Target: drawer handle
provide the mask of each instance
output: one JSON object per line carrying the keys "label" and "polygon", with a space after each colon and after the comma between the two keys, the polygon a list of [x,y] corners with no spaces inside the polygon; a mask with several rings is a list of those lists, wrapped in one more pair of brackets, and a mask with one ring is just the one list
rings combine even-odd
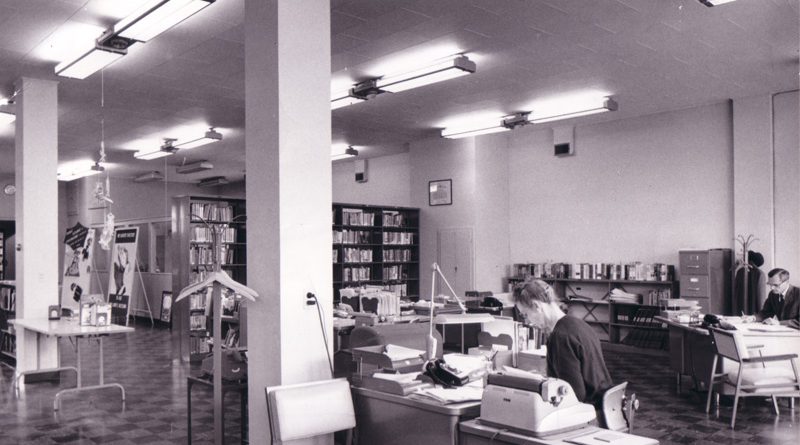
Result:
{"label": "drawer handle", "polygon": [[698,269],[701,267],[698,265],[687,265],[687,268],[694,269]]}
{"label": "drawer handle", "polygon": [[688,288],[688,290],[693,291],[699,291],[702,289],[698,288]]}

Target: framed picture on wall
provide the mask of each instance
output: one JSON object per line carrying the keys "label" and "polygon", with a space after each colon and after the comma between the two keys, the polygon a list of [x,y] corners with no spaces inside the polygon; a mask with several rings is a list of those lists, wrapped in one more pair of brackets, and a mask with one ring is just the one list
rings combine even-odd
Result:
{"label": "framed picture on wall", "polygon": [[162,291],[162,303],[160,316],[160,320],[164,322],[169,323],[171,318],[171,309],[173,298],[172,292],[168,291]]}
{"label": "framed picture on wall", "polygon": [[429,206],[452,205],[452,179],[447,179],[445,180],[439,180],[429,181]]}

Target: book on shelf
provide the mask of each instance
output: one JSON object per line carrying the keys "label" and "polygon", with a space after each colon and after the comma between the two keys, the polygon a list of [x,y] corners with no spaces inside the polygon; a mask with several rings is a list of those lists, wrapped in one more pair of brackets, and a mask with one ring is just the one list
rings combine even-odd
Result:
{"label": "book on shelf", "polygon": [[342,208],[342,225],[369,226],[374,226],[375,213],[371,212],[367,212],[361,209]]}
{"label": "book on shelf", "polygon": [[384,210],[382,215],[383,219],[383,227],[400,227],[404,226],[404,214],[398,211],[394,211]]}
{"label": "book on shelf", "polygon": [[233,217],[233,208],[231,205],[216,203],[205,203],[197,202],[190,204],[190,212],[192,219],[197,219],[199,217],[207,221],[220,222],[232,221]]}
{"label": "book on shelf", "polygon": [[414,233],[410,232],[383,232],[382,237],[382,241],[384,245],[408,245],[413,244],[414,240]]}
{"label": "book on shelf", "polygon": [[411,249],[385,249],[383,252],[383,262],[411,262]]}
{"label": "book on shelf", "polygon": [[195,331],[205,331],[206,329],[207,316],[203,314],[191,314],[190,317],[190,330]]}

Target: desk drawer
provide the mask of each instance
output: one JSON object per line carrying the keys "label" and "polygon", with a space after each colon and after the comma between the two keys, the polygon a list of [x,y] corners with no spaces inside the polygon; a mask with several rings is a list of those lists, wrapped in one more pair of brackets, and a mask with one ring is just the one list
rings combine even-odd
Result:
{"label": "desk drawer", "polygon": [[708,276],[700,275],[682,275],[680,282],[680,295],[682,298],[693,297],[709,297],[709,281]]}
{"label": "desk drawer", "polygon": [[679,255],[680,272],[682,276],[688,274],[695,275],[708,273],[708,252],[686,251],[681,251]]}

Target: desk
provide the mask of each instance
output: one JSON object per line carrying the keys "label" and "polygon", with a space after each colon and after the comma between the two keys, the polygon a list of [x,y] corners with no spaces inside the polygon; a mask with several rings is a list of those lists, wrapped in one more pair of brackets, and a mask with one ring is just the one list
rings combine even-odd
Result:
{"label": "desk", "polygon": [[[697,325],[689,325],[685,323],[680,323],[660,316],[654,318],[668,325],[670,344],[670,365],[677,375],[677,391],[680,392],[680,381],[681,375],[688,375],[692,377],[698,389],[706,389],[711,371],[711,366],[715,351],[709,331]],[[772,355],[790,353],[796,353],[800,356],[800,331],[789,328],[773,328],[757,323],[742,324],[737,317],[727,317],[726,320],[734,324],[742,335],[746,345],[764,345],[760,350],[763,355]],[[718,372],[735,370],[734,363],[726,359],[719,365]],[[783,366],[790,367],[789,363],[782,364],[774,363],[769,366]],[[729,393],[733,389],[725,387],[725,394]],[[782,329],[777,332],[773,329]]]}
{"label": "desk", "polygon": [[593,433],[602,431],[604,435],[619,436],[619,439],[609,443],[615,443],[629,445],[659,445],[657,440],[625,433],[603,430],[595,426],[588,426],[575,430],[542,438],[519,434],[484,425],[477,420],[470,420],[461,423],[459,429],[460,445],[469,445],[498,444],[531,445],[553,445],[570,444],[569,440]]}
{"label": "desk", "polygon": [[458,426],[459,422],[477,417],[480,413],[480,401],[442,405],[434,402],[354,387],[352,390],[356,419],[358,442],[364,444],[399,445],[411,444],[430,445],[458,444]]}
{"label": "desk", "polygon": [[[223,404],[224,404],[225,394],[231,391],[239,392],[240,396],[241,422],[241,428],[240,433],[241,443],[249,443],[246,437],[247,425],[247,402],[248,386],[246,381],[242,382],[228,382],[223,380],[222,393]],[[192,388],[194,384],[200,384],[201,386],[213,389],[213,381],[209,378],[191,376],[187,378],[187,416],[188,438],[188,445],[192,445]],[[222,411],[222,424],[224,429],[224,405]],[[224,430],[223,432],[223,445],[224,445]]]}
{"label": "desk", "polygon": [[[104,383],[103,336],[133,332],[134,328],[116,325],[111,325],[98,327],[92,326],[80,326],[78,319],[49,320],[45,318],[40,319],[20,319],[8,320],[19,330],[27,330],[36,333],[37,337],[42,336],[62,338],[66,337],[75,338],[75,346],[77,357],[76,367],[62,367],[43,369],[39,368],[40,364],[37,349],[37,358],[36,363],[37,369],[28,371],[16,372],[14,386],[19,389],[19,383],[25,375],[39,373],[53,372],[65,370],[74,370],[77,374],[77,387],[62,390],[57,393],[54,400],[54,410],[60,410],[60,399],[64,394],[109,387],[116,387],[120,389],[123,403],[125,399],[125,392],[123,386],[117,383]],[[83,386],[81,356],[80,339],[85,338],[87,339],[97,337],[99,344],[99,385]]]}

